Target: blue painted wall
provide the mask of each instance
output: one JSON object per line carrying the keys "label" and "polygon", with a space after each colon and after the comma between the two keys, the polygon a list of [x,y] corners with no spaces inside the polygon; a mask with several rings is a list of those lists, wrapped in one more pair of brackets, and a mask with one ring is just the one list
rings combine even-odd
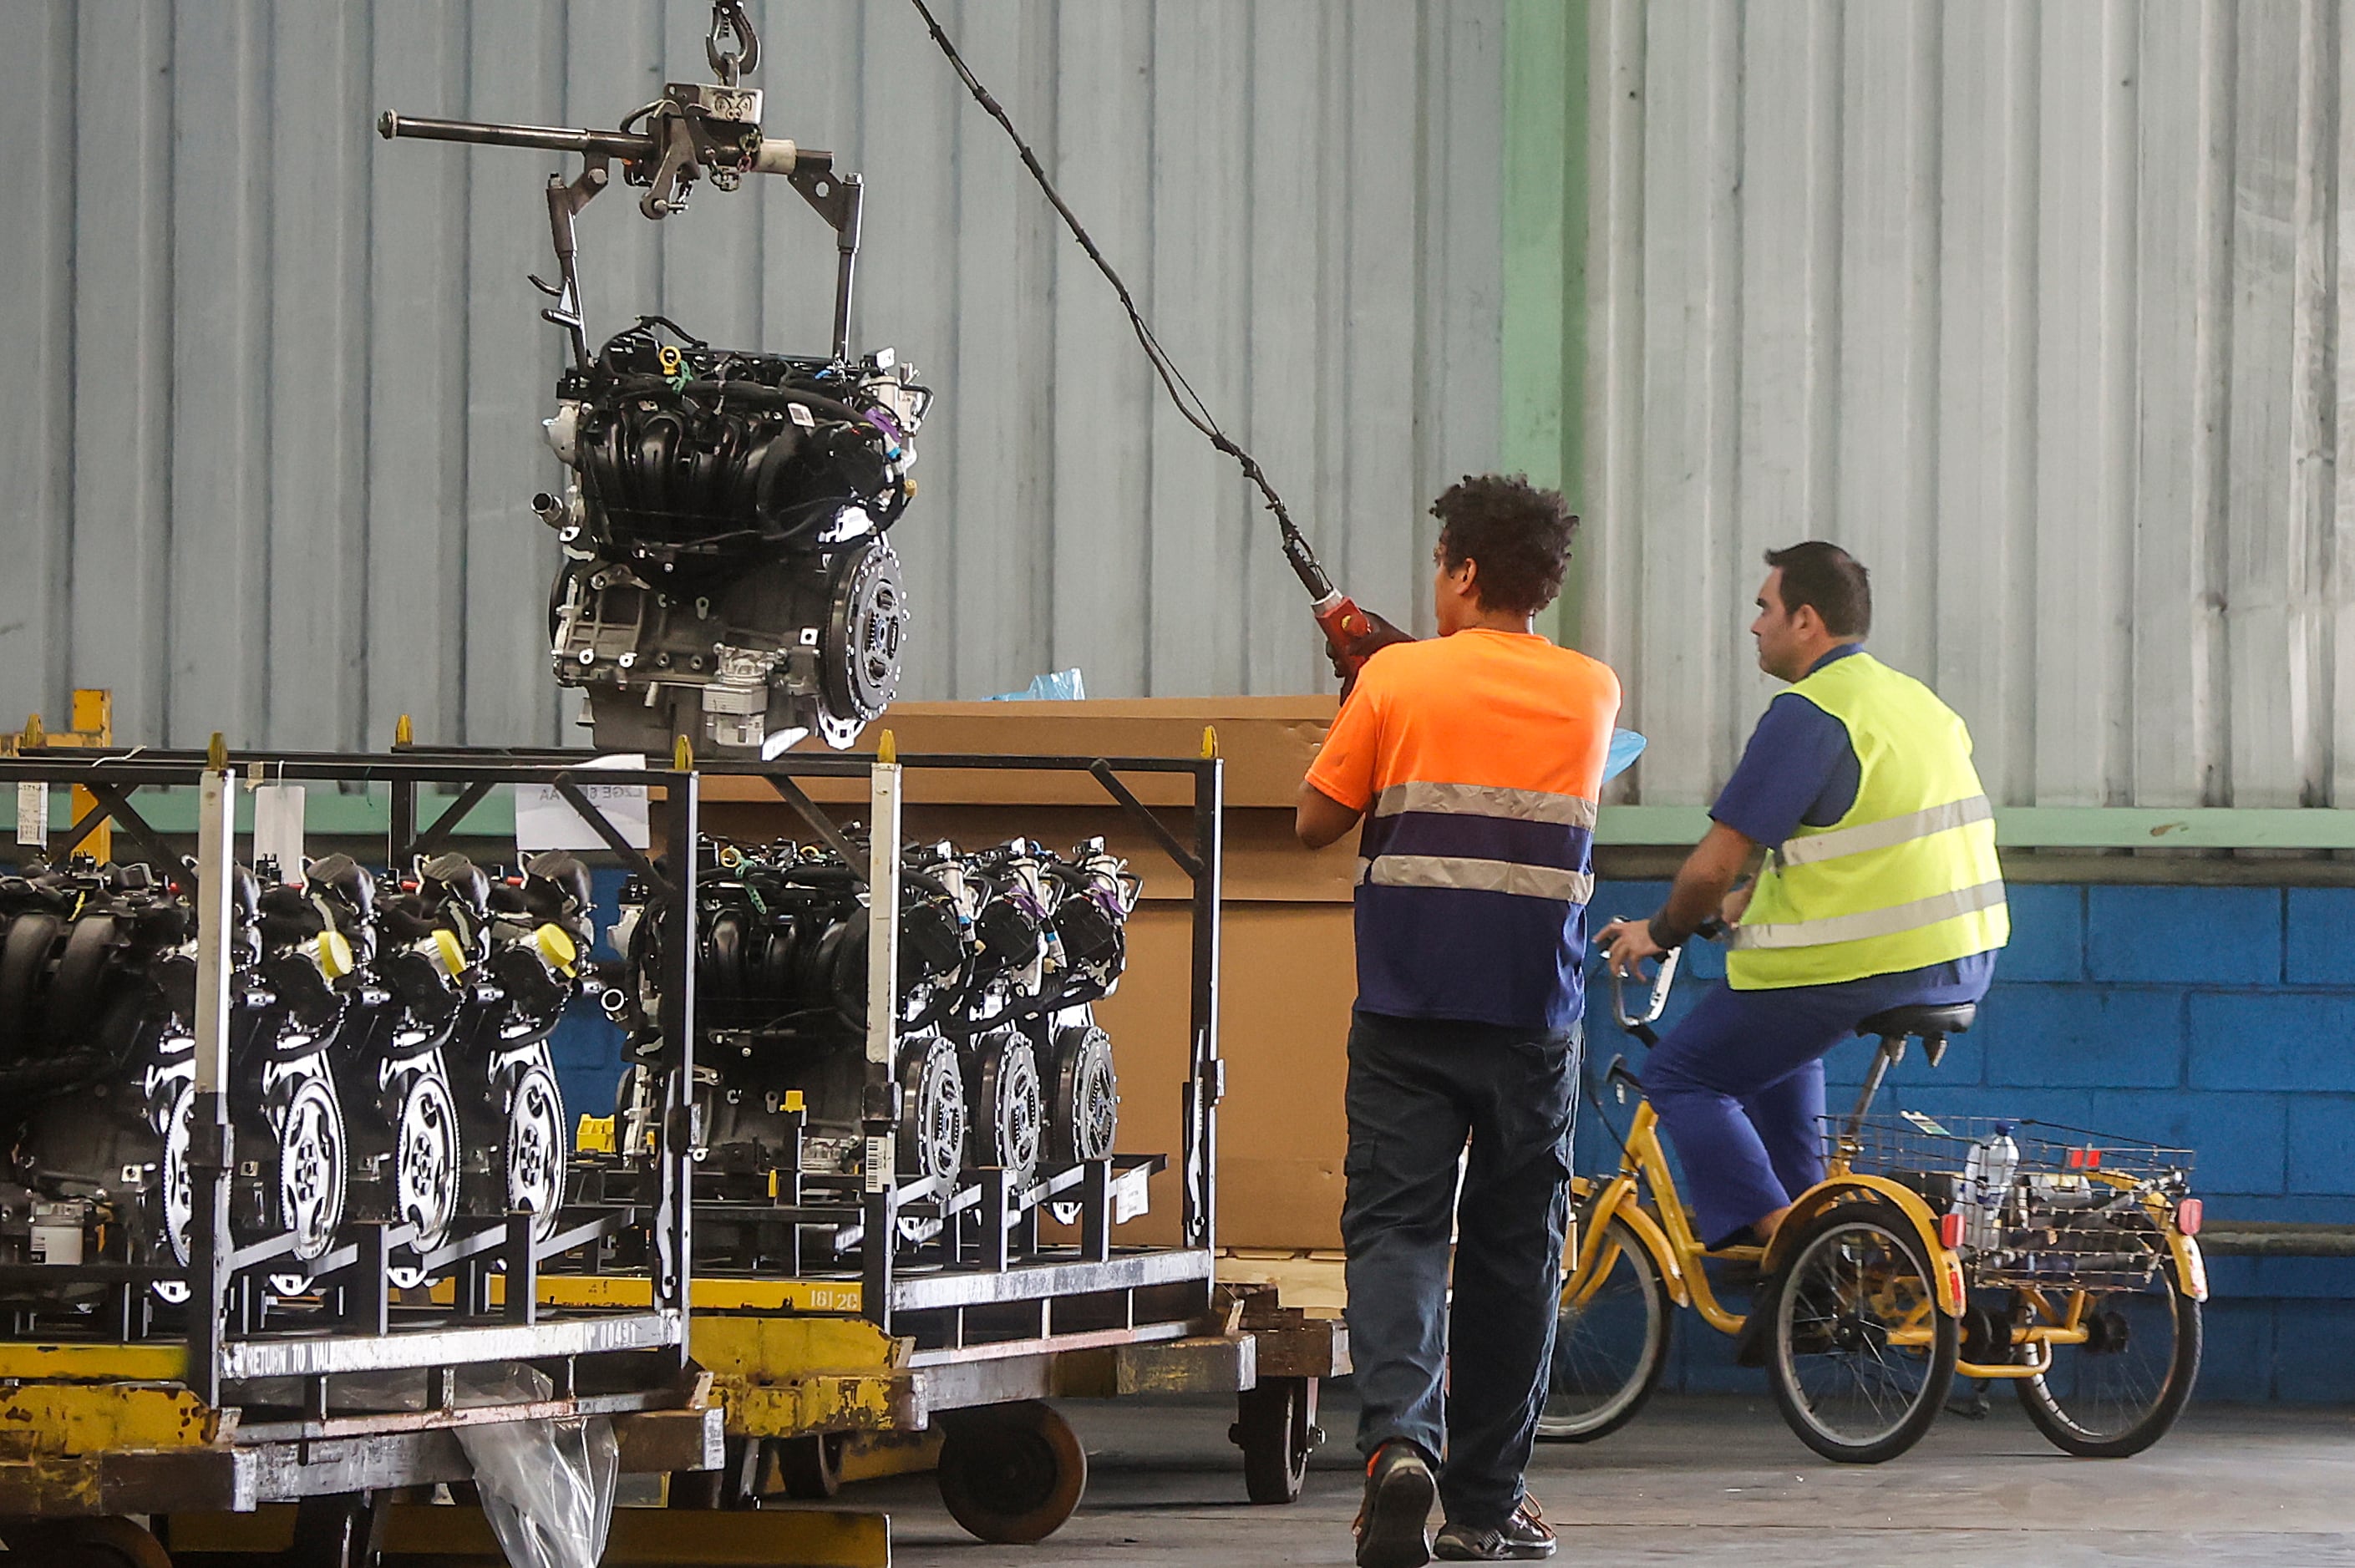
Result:
{"label": "blue painted wall", "polygon": [[[2016,885],[2010,891],[2014,933],[1977,1026],[1932,1070],[1915,1051],[1890,1076],[1881,1106],[1943,1115],[2036,1118],[2198,1150],[2194,1183],[2212,1223],[2230,1220],[2355,1222],[2355,890]],[[2344,1343],[2355,1331],[2355,1259],[2212,1258],[2203,1399],[2355,1403],[2355,1360],[2277,1356],[2276,1346]],[[1688,1388],[1756,1390],[1759,1374],[1732,1367],[1725,1341],[1687,1317],[1672,1376]],[[1668,890],[1658,882],[1604,882],[1593,906],[1599,919],[1656,911]],[[1671,1021],[1723,976],[1722,949],[1694,943],[1669,1013]],[[1639,1069],[1643,1049],[1619,1033],[1599,988],[1589,1000],[1589,1052],[1598,1064],[1622,1050]],[[1862,1078],[1871,1048],[1851,1040],[1827,1061],[1831,1105],[1846,1109]],[[1578,1139],[1582,1170],[1614,1168],[1619,1153],[1588,1108]],[[1625,1111],[1605,1098],[1607,1115],[1624,1126]]]}
{"label": "blue painted wall", "polygon": [[[621,1071],[622,1031],[606,1019],[593,996],[576,999],[549,1042],[569,1116],[576,1126],[580,1115],[612,1115]],[[619,892],[628,874],[618,867],[604,867],[591,871],[596,907],[593,918],[597,939],[592,956],[601,963],[621,957],[610,945],[609,932],[619,912]]]}

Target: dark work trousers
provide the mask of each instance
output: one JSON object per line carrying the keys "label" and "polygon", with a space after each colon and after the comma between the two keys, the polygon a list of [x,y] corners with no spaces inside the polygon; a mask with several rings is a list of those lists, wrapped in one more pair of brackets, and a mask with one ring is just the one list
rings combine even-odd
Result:
{"label": "dark work trousers", "polygon": [[[1443,1461],[1439,1489],[1448,1518],[1481,1527],[1500,1525],[1520,1499],[1551,1355],[1565,1227],[1579,1036],[1574,1029],[1552,1035],[1454,1020],[1409,1019],[1357,1012],[1348,1041],[1347,1193],[1341,1226],[1347,1253],[1348,1321],[1361,1411],[1358,1446],[1369,1456],[1383,1442],[1405,1437]],[[1452,1302],[1449,1294],[1451,1219],[1456,1230]],[[1458,1160],[1469,1140],[1459,1197]]]}

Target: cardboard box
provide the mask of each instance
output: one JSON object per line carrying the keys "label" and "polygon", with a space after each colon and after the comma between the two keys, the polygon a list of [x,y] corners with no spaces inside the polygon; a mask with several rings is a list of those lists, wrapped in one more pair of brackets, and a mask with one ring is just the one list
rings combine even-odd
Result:
{"label": "cardboard box", "polygon": [[[1227,763],[1220,1036],[1229,1089],[1219,1113],[1218,1239],[1221,1246],[1308,1251],[1339,1246],[1347,1033],[1355,985],[1350,897],[1356,837],[1316,854],[1302,849],[1291,832],[1296,792],[1337,709],[1331,697],[898,705],[884,719],[903,757],[927,752],[1103,757],[1197,757],[1209,726]],[[1177,1154],[1188,1034],[1188,880],[1152,838],[1084,774],[910,772],[904,827],[911,837],[947,837],[969,848],[1022,835],[1060,848],[1103,835],[1145,880],[1145,905],[1130,923],[1129,965],[1119,992],[1096,1008],[1114,1041],[1122,1090],[1122,1150]],[[762,780],[709,777],[704,787],[705,831],[746,841],[807,837],[797,816]],[[1182,840],[1191,839],[1188,781],[1134,775],[1125,780]],[[1121,1231],[1122,1241],[1167,1243],[1175,1240],[1179,1197],[1175,1168],[1154,1182],[1151,1215]],[[860,781],[811,781],[806,789],[843,821],[857,820],[867,795]]]}

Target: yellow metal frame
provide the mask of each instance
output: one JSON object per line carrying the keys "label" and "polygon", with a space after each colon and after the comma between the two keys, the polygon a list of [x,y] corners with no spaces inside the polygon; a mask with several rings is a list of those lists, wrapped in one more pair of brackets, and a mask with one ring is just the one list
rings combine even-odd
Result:
{"label": "yellow metal frame", "polygon": [[16,1460],[58,1456],[180,1449],[212,1445],[223,1436],[224,1412],[208,1406],[185,1387],[145,1383],[31,1382],[0,1389],[0,1458]]}
{"label": "yellow metal frame", "polygon": [[0,1342],[0,1381],[16,1381],[36,1380],[86,1383],[186,1381],[188,1367],[186,1343],[163,1342],[136,1344],[26,1342]]}
{"label": "yellow metal frame", "polygon": [[[1627,1135],[1621,1169],[1598,1188],[1582,1178],[1574,1186],[1580,1200],[1592,1200],[1592,1221],[1582,1228],[1564,1285],[1564,1299],[1573,1306],[1600,1285],[1615,1258],[1604,1238],[1608,1220],[1621,1219],[1643,1245],[1678,1306],[1691,1307],[1710,1327],[1723,1334],[1739,1334],[1745,1316],[1729,1310],[1714,1295],[1700,1260],[1756,1261],[1769,1272],[1783,1260],[1776,1245],[1708,1250],[1700,1241],[1679,1198],[1651,1104],[1640,1100]],[[1785,1250],[1804,1222],[1842,1202],[1873,1200],[1901,1211],[1915,1229],[1932,1263],[1937,1312],[1958,1317],[1966,1303],[1967,1283],[1958,1254],[1939,1241],[1939,1218],[1915,1191],[1885,1178],[1852,1173],[1844,1155],[1828,1161],[1827,1179],[1797,1199],[1776,1234]],[[1988,1381],[2033,1379],[2050,1370],[2053,1349],[2086,1341],[2085,1316],[2095,1293],[2025,1291],[2038,1321],[2012,1327],[2013,1344],[2027,1354],[2020,1361],[1996,1365],[1957,1360],[1957,1375]],[[2180,1232],[2170,1209],[2157,1194],[2147,1194],[2144,1204],[2167,1243],[2179,1289],[2196,1302],[2208,1297],[2204,1259],[2195,1239]],[[1927,1305],[1889,1338],[1894,1345],[1927,1346],[1934,1336]],[[2137,1186],[2132,1178],[2097,1171],[2093,1178],[2124,1189]]]}
{"label": "yellow metal frame", "polygon": [[[30,715],[22,732],[0,736],[0,756],[20,755],[24,751],[48,748],[103,748],[112,746],[112,694],[110,688],[76,688],[71,695],[69,728],[60,731],[48,730],[38,714]],[[80,848],[102,863],[112,859],[112,823],[100,822]],[[69,811],[76,821],[97,804],[96,797],[82,786],[75,785],[69,791]]]}
{"label": "yellow metal frame", "polygon": [[[863,1307],[863,1290],[858,1281],[794,1278],[698,1278],[689,1282],[692,1312],[751,1312],[858,1315]],[[653,1298],[650,1281],[643,1275],[541,1275],[538,1282],[538,1298],[543,1305],[560,1307],[651,1307]],[[504,1277],[494,1275],[489,1283],[494,1304],[504,1301]]]}

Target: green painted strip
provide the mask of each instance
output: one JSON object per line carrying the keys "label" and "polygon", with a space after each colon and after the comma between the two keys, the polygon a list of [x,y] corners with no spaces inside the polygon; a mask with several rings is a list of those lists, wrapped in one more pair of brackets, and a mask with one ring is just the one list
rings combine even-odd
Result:
{"label": "green painted strip", "polygon": [[[389,793],[378,786],[366,795],[343,794],[331,788],[313,787],[307,791],[304,810],[306,837],[382,837],[389,831]],[[192,835],[196,830],[197,796],[194,788],[143,789],[133,796],[132,805],[158,832]],[[511,788],[500,785],[469,813],[455,831],[469,837],[511,837],[514,832],[514,806]],[[70,820],[66,790],[52,790],[49,816],[52,833],[63,830]],[[453,795],[426,792],[421,797],[418,813],[421,823],[432,823]],[[0,830],[12,834],[16,822],[16,791],[0,789]],[[237,807],[240,831],[251,831],[251,798],[241,791]]]}
{"label": "green painted strip", "polygon": [[[2308,850],[2355,849],[2355,810],[2312,808],[2253,809],[2205,808],[2030,807],[1999,808],[1997,814],[1998,843],[2008,848],[2266,848]],[[1709,829],[1708,811],[1700,806],[1606,806],[1601,813],[1595,841],[1606,845],[1639,846],[1691,845]]]}
{"label": "green painted strip", "polygon": [[[1582,509],[1582,396],[1585,337],[1586,135],[1586,0],[1508,0],[1506,16],[1502,192],[1502,466],[1563,492],[1573,512]],[[1568,645],[1578,640],[1584,581],[1582,552],[1575,550],[1555,615],[1555,634]]]}
{"label": "green painted strip", "polygon": [[1567,196],[1564,186],[1568,95],[1564,74],[1568,8],[1556,0],[1509,0],[1506,13],[1502,199],[1502,461],[1508,469],[1526,472],[1536,484],[1557,487],[1563,480],[1565,416],[1570,412],[1563,373]]}

